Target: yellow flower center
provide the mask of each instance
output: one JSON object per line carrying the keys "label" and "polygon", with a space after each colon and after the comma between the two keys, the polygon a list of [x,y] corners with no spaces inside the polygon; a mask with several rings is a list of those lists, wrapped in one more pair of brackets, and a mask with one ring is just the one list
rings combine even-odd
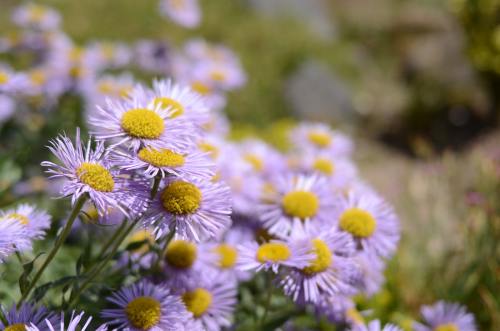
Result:
{"label": "yellow flower center", "polygon": [[32,21],[39,22],[43,19],[47,11],[46,9],[40,6],[32,5],[30,9],[30,17]]}
{"label": "yellow flower center", "polygon": [[253,169],[258,172],[262,171],[264,167],[264,163],[262,159],[257,156],[253,154],[247,154],[244,156],[244,160],[248,162],[251,166],[252,164]]}
{"label": "yellow flower center", "polygon": [[306,191],[293,191],[288,193],[283,197],[282,202],[282,207],[285,213],[290,216],[295,217],[302,219],[309,218],[315,216],[318,210],[319,206],[319,200],[317,196],[313,193]]}
{"label": "yellow flower center", "polygon": [[197,211],[200,206],[202,199],[202,193],[194,184],[182,181],[181,180],[172,182],[165,188],[161,194],[161,198],[162,204],[166,211],[172,214],[179,215],[184,215],[191,214]]}
{"label": "yellow flower center", "polygon": [[98,164],[84,162],[80,166],[76,171],[76,173],[81,182],[88,185],[92,188],[98,191],[103,192],[109,192],[113,191],[115,183],[111,174],[107,169],[102,166]]}
{"label": "yellow flower center", "polygon": [[238,252],[237,251],[234,247],[228,244],[220,244],[215,248],[215,252],[219,255],[219,259],[218,264],[220,268],[227,269],[232,268],[235,264],[238,256]]}
{"label": "yellow flower center", "polygon": [[366,211],[358,208],[352,208],[343,212],[343,213],[340,217],[340,228],[345,231],[350,233],[355,236],[363,238],[368,237],[372,235],[376,228],[376,221],[372,215]]}
{"label": "yellow flower center", "polygon": [[160,320],[161,314],[161,306],[160,302],[152,297],[146,296],[141,296],[143,297],[138,297],[129,302],[125,308],[125,312],[129,321],[132,326],[141,330],[148,330],[158,324]]}
{"label": "yellow flower center", "polygon": [[213,71],[210,75],[211,79],[218,82],[223,82],[226,78],[226,74],[224,72],[220,71]]}
{"label": "yellow flower center", "polygon": [[167,97],[157,97],[159,98],[155,98],[153,102],[155,106],[159,106],[163,109],[172,109],[171,118],[175,118],[183,114],[185,110],[182,104],[175,100]]}
{"label": "yellow flower center", "polygon": [[210,93],[211,92],[211,88],[207,85],[201,82],[197,81],[196,81],[192,83],[191,88],[196,92],[202,95],[206,95]]}
{"label": "yellow flower center", "polygon": [[46,77],[47,78],[45,74],[42,70],[33,70],[29,75],[31,80],[34,84],[39,86],[43,85],[46,81]]}
{"label": "yellow flower center", "polygon": [[0,221],[3,220],[9,219],[13,219],[17,221],[23,225],[28,225],[30,221],[29,218],[24,215],[17,213],[11,213],[1,217],[0,216]]}
{"label": "yellow flower center", "polygon": [[195,318],[202,316],[210,307],[212,303],[213,299],[212,294],[208,291],[202,288],[198,288],[194,290],[187,292],[182,295],[182,299],[186,306],[187,310],[191,312]]}
{"label": "yellow flower center", "polygon": [[314,260],[310,262],[309,266],[302,269],[302,272],[308,275],[311,275],[325,271],[331,265],[332,259],[332,253],[326,243],[320,239],[317,238],[312,240],[313,247],[312,252],[317,256]]}
{"label": "yellow flower center", "polygon": [[176,240],[171,242],[168,246],[165,254],[165,258],[168,264],[180,269],[185,269],[189,268],[193,265],[196,260],[197,256],[197,246],[190,242],[183,240]]}
{"label": "yellow flower center", "polygon": [[440,325],[433,329],[433,331],[459,331],[459,328],[453,323],[448,323]]}
{"label": "yellow flower center", "polygon": [[9,78],[9,76],[5,73],[0,71],[0,85],[5,84],[8,82]]}
{"label": "yellow flower center", "polygon": [[106,95],[110,95],[114,94],[114,87],[112,83],[105,81],[98,84],[98,88],[99,92]]}
{"label": "yellow flower center", "polygon": [[320,132],[311,132],[308,134],[308,138],[310,142],[322,148],[328,147],[331,143],[331,137],[329,134]]}
{"label": "yellow flower center", "polygon": [[147,252],[148,250],[148,243],[152,245],[153,244],[155,240],[153,235],[150,231],[146,229],[142,229],[137,231],[130,236],[129,243],[135,243],[147,241],[144,244],[137,248],[133,250],[134,253],[143,254]]}
{"label": "yellow flower center", "polygon": [[138,154],[139,159],[152,165],[156,167],[179,167],[184,165],[185,161],[184,156],[182,155],[167,149],[156,149],[147,147],[140,150]]}
{"label": "yellow flower center", "polygon": [[155,112],[151,110],[147,109],[131,109],[124,113],[121,121],[121,125],[124,131],[130,135],[138,138],[147,139],[156,139],[160,137],[164,130],[164,122],[162,118]]}
{"label": "yellow flower center", "polygon": [[290,257],[291,253],[290,249],[286,244],[282,243],[270,242],[272,243],[265,243],[260,246],[257,251],[256,256],[257,260],[262,263],[267,262],[275,262],[286,261]]}
{"label": "yellow flower center", "polygon": [[184,8],[185,4],[185,0],[170,0],[172,7],[177,10],[182,10]]}
{"label": "yellow flower center", "polygon": [[219,149],[215,146],[211,144],[204,142],[200,142],[198,145],[199,149],[204,152],[209,154],[210,157],[215,160],[219,155]]}
{"label": "yellow flower center", "polygon": [[20,323],[16,323],[18,324],[15,324],[8,326],[3,330],[5,331],[26,331],[26,328],[25,324]]}
{"label": "yellow flower center", "polygon": [[335,170],[334,165],[330,160],[321,158],[317,158],[319,159],[316,159],[313,165],[313,168],[319,172],[320,172],[326,175],[332,175],[334,171]]}
{"label": "yellow flower center", "polygon": [[129,86],[125,86],[118,89],[118,95],[124,98],[130,96],[128,95],[132,92],[133,88]]}

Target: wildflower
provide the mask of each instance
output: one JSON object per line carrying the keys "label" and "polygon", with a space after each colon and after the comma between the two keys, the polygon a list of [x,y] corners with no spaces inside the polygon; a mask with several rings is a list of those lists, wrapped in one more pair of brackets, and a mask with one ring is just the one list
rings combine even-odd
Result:
{"label": "wildflower", "polygon": [[[48,328],[47,330],[54,331],[86,331],[93,317],[89,317],[86,321],[82,320],[83,318],[84,312],[77,314],[73,311],[67,326],[64,322],[64,313],[61,312],[60,323],[54,323],[46,319],[45,322]],[[41,331],[46,329],[40,328],[33,324],[28,325],[30,326],[26,326],[26,331]],[[105,324],[98,327],[95,331],[105,331],[109,330]],[[84,323],[82,326],[80,322]]]}
{"label": "wildflower", "polygon": [[366,325],[363,324],[359,325],[355,325],[352,329],[352,331],[403,331],[402,329],[395,325],[391,324],[387,324],[384,326],[382,326],[380,321],[378,320],[374,320],[372,321]]}
{"label": "wildflower", "polygon": [[2,217],[4,218],[0,218],[0,263],[1,263],[17,250],[27,250],[31,249],[31,240],[27,237],[26,232],[26,227],[15,219],[7,217]]}
{"label": "wildflower", "polygon": [[201,19],[201,12],[199,7],[198,0],[161,0],[160,5],[160,11],[163,15],[168,17],[176,23],[184,27],[189,28],[193,28],[197,27],[200,23]]}
{"label": "wildflower", "polygon": [[17,25],[24,28],[30,28],[38,30],[54,30],[58,29],[61,19],[59,13],[53,9],[49,7],[33,3],[30,3],[17,7],[14,11],[12,15],[12,21]]}
{"label": "wildflower", "polygon": [[84,194],[88,194],[91,201],[101,215],[107,214],[109,210],[117,208],[125,215],[132,213],[138,213],[147,199],[146,192],[131,187],[132,183],[121,176],[116,171],[111,169],[106,154],[106,150],[102,141],[96,143],[95,149],[91,148],[91,139],[86,146],[82,146],[79,128],[76,133],[75,144],[66,136],[62,135],[52,141],[49,150],[61,161],[61,165],[46,161],[42,162],[42,166],[47,167],[51,178],[65,178],[66,180],[62,187],[61,192],[63,196],[71,196],[72,205]]}
{"label": "wildflower", "polygon": [[4,324],[0,319],[0,329],[7,331],[19,331],[25,330],[29,326],[35,326],[41,331],[50,331],[49,327],[45,325],[45,320],[47,320],[51,323],[58,323],[58,319],[56,315],[50,313],[44,308],[35,308],[35,306],[27,303],[23,303],[18,310],[14,304],[8,312],[1,308],[2,314],[5,318],[7,324]]}
{"label": "wildflower", "polygon": [[382,257],[388,257],[392,255],[396,249],[397,244],[399,240],[399,222],[391,206],[386,203],[383,199],[376,194],[367,190],[354,189],[347,196],[340,199],[338,205],[333,216],[336,221],[336,225],[338,229],[349,234],[358,245],[362,251],[374,253]]}
{"label": "wildflower", "polygon": [[51,218],[46,212],[41,210],[37,210],[34,206],[27,204],[22,204],[13,209],[4,211],[0,211],[0,222],[6,219],[10,219],[14,220],[18,222],[24,227],[27,238],[31,240],[36,239],[42,239],[45,235],[46,230],[50,227],[50,222]]}
{"label": "wildflower", "polygon": [[285,236],[290,232],[291,228],[300,225],[307,227],[324,224],[330,221],[334,206],[334,201],[325,178],[316,176],[289,175],[278,179],[270,192],[266,193],[260,208],[260,218],[264,227],[272,234],[279,236]]}
{"label": "wildflower", "polygon": [[303,123],[294,128],[290,133],[290,139],[294,144],[298,150],[308,152],[317,152],[326,153],[332,157],[341,158],[345,157],[349,158],[353,150],[353,144],[351,140],[340,132],[334,131],[327,125],[318,123]]}
{"label": "wildflower", "polygon": [[477,331],[473,314],[469,313],[464,307],[458,304],[443,301],[439,301],[431,306],[424,306],[420,309],[424,320],[423,324],[416,322],[415,321],[413,327],[415,331]]}
{"label": "wildflower", "polygon": [[115,325],[120,329],[124,329],[132,331],[175,331],[189,318],[189,314],[178,296],[172,295],[166,287],[152,284],[146,281],[141,281],[128,287],[122,289],[110,296],[107,300],[116,306],[116,308],[106,309],[101,313],[102,317],[109,320],[109,325]]}
{"label": "wildflower", "polygon": [[187,239],[199,242],[208,240],[216,237],[221,233],[228,229],[231,223],[230,217],[231,211],[231,198],[229,188],[223,184],[210,182],[210,181],[191,178],[166,177],[164,183],[156,197],[151,204],[145,219],[145,223],[157,228],[159,235],[174,229],[177,238]]}

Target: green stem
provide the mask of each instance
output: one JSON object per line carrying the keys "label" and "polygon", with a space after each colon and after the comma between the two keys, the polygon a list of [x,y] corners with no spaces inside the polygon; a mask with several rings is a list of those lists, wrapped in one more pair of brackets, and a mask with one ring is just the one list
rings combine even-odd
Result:
{"label": "green stem", "polygon": [[136,218],[138,219],[134,220],[122,235],[118,237],[119,239],[115,243],[110,253],[106,255],[103,261],[94,269],[72,297],[68,304],[68,308],[70,308],[74,305],[81,294],[89,287],[92,282],[101,272],[116,253],[118,249],[122,243],[128,235],[137,224],[141,218]]}
{"label": "green stem", "polygon": [[45,270],[54,258],[59,250],[66,240],[78,215],[82,208],[88,197],[85,193],[77,201],[70,215],[68,220],[59,236],[56,240],[54,246],[45,260],[41,267],[35,275],[28,288],[23,294],[18,302],[17,307],[19,308],[23,301],[25,301],[28,296],[33,289]]}
{"label": "green stem", "polygon": [[270,308],[271,299],[272,295],[272,275],[271,271],[267,271],[267,281],[268,289],[267,294],[264,305],[264,312],[259,324],[261,330],[264,325],[266,319]]}
{"label": "green stem", "polygon": [[151,190],[150,195],[151,199],[154,199],[158,191],[160,183],[161,183],[161,179],[162,179],[160,175],[157,175],[154,179],[153,186]]}
{"label": "green stem", "polygon": [[103,246],[100,253],[97,258],[97,261],[100,261],[104,256],[107,251],[112,244],[119,236],[121,232],[122,232],[126,225],[126,220],[123,220],[123,221],[113,234],[107,241]]}

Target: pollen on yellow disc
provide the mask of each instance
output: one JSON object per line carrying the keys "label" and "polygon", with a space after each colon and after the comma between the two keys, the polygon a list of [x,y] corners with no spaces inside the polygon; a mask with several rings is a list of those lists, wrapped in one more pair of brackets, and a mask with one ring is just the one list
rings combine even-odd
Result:
{"label": "pollen on yellow disc", "polygon": [[158,324],[160,320],[161,316],[161,305],[159,301],[152,297],[146,296],[141,296],[143,297],[138,297],[129,302],[126,307],[125,310],[126,315],[131,325],[138,329],[143,330],[148,330]]}
{"label": "pollen on yellow disc", "polygon": [[24,215],[17,213],[11,213],[1,217],[0,216],[0,221],[2,220],[9,219],[13,219],[17,221],[23,225],[28,225],[30,221],[29,218]]}
{"label": "pollen on yellow disc", "polygon": [[9,76],[5,73],[0,71],[0,84],[6,84],[8,82],[9,78]]}
{"label": "pollen on yellow disc", "polygon": [[77,168],[76,173],[81,182],[88,185],[92,188],[98,191],[103,192],[109,192],[113,191],[115,183],[111,174],[106,168],[99,164],[91,163],[84,162]]}
{"label": "pollen on yellow disc", "polygon": [[445,323],[447,324],[443,324],[439,325],[432,330],[434,331],[459,331],[459,328],[453,323]]}
{"label": "pollen on yellow disc", "polygon": [[319,200],[317,196],[313,193],[308,191],[299,191],[291,191],[285,195],[282,200],[282,207],[285,213],[290,216],[295,217],[302,219],[309,218],[315,216],[319,208]]}
{"label": "pollen on yellow disc", "polygon": [[200,142],[199,144],[198,142],[198,148],[202,151],[208,153],[211,158],[216,160],[219,155],[219,149],[215,146],[209,143],[204,142]]}
{"label": "pollen on yellow disc", "polygon": [[364,210],[357,208],[350,208],[343,212],[340,218],[339,224],[341,229],[352,234],[357,237],[365,238],[371,236],[375,230],[377,225],[375,218],[368,212]]}
{"label": "pollen on yellow disc", "polygon": [[182,296],[183,301],[186,306],[187,310],[191,312],[195,318],[199,318],[201,316],[209,309],[211,305],[213,300],[213,296],[208,290],[201,288],[194,289],[196,290],[186,292]]}
{"label": "pollen on yellow disc", "polygon": [[254,170],[258,172],[262,171],[264,167],[264,163],[262,159],[256,155],[254,154],[245,154],[244,156],[244,160],[248,162],[253,168]]}
{"label": "pollen on yellow disc", "polygon": [[156,139],[160,137],[164,130],[164,122],[162,118],[155,112],[153,110],[137,108],[129,110],[123,114],[121,121],[121,125],[124,131],[130,135],[138,138],[147,139]]}
{"label": "pollen on yellow disc", "polygon": [[22,323],[18,323],[7,326],[4,330],[5,331],[26,331],[26,325]]}
{"label": "pollen on yellow disc", "polygon": [[207,85],[199,81],[196,81],[191,84],[191,88],[196,92],[202,95],[206,95],[210,93],[211,92],[211,88]]}
{"label": "pollen on yellow disc", "polygon": [[291,252],[288,246],[283,243],[272,242],[270,243],[265,243],[260,246],[257,251],[256,256],[257,260],[262,263],[267,262],[276,262],[285,261],[291,256]]}
{"label": "pollen on yellow disc", "polygon": [[145,147],[140,150],[138,154],[138,158],[156,167],[179,167],[184,165],[185,159],[183,155],[175,152],[168,149],[157,149],[149,147]]}
{"label": "pollen on yellow disc", "polygon": [[202,201],[202,193],[194,184],[184,181],[178,180],[170,183],[164,188],[160,196],[162,204],[165,210],[174,215],[187,215],[196,212],[200,206]]}
{"label": "pollen on yellow disc", "polygon": [[185,110],[182,104],[175,100],[171,98],[165,97],[157,97],[159,98],[155,98],[153,102],[155,106],[159,106],[163,109],[168,109],[172,110],[171,117],[171,118],[175,118],[181,115],[185,112]]}
{"label": "pollen on yellow disc", "polygon": [[197,256],[197,246],[193,243],[183,240],[173,240],[168,246],[165,254],[165,258],[168,263],[173,266],[180,269],[185,269],[189,268],[193,265],[196,260]]}
{"label": "pollen on yellow disc", "polygon": [[310,142],[319,147],[323,148],[328,147],[331,143],[331,137],[328,133],[318,132],[313,131],[308,134],[308,138]]}
{"label": "pollen on yellow disc", "polygon": [[333,162],[327,159],[321,158],[319,158],[314,161],[313,168],[319,172],[326,175],[332,175],[335,169],[334,166]]}
{"label": "pollen on yellow disc", "polygon": [[312,251],[317,257],[306,267],[302,269],[302,272],[308,275],[312,275],[321,272],[325,271],[331,264],[332,260],[332,253],[329,248],[327,244],[322,240],[318,238],[312,240],[313,247]]}
{"label": "pollen on yellow disc", "polygon": [[147,252],[148,248],[148,243],[153,244],[155,240],[153,235],[151,231],[146,229],[142,229],[135,232],[131,235],[129,239],[129,243],[133,243],[147,241],[147,244],[146,242],[142,245],[134,250],[132,252],[137,253],[142,254]]}
{"label": "pollen on yellow disc", "polygon": [[218,263],[219,267],[225,269],[232,268],[235,264],[237,260],[238,254],[236,248],[228,244],[220,244],[215,248],[215,252],[219,255],[219,259]]}

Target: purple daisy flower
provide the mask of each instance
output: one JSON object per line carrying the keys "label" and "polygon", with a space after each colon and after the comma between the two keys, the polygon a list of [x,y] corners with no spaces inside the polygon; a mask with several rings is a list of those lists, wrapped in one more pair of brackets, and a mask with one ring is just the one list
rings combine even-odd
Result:
{"label": "purple daisy flower", "polygon": [[28,85],[28,81],[25,74],[21,73],[14,72],[13,70],[6,66],[0,63],[0,93],[11,94],[15,94],[24,90],[24,88]]}
{"label": "purple daisy flower", "polygon": [[117,100],[112,100],[108,99],[104,105],[98,106],[96,114],[89,119],[89,122],[96,130],[95,134],[98,139],[110,139],[117,140],[112,146],[124,144],[129,148],[135,151],[139,150],[142,146],[148,146],[154,148],[173,148],[182,150],[192,146],[199,133],[194,128],[192,123],[181,118],[171,118],[176,111],[174,108],[164,108],[158,103],[155,104],[148,95],[146,90],[138,84],[130,94],[130,97]]}
{"label": "purple daisy flower", "polygon": [[0,218],[0,233],[2,234],[0,237],[0,263],[1,263],[17,250],[27,250],[31,249],[31,241],[27,235],[27,231],[25,226],[15,219],[11,218]]}
{"label": "purple daisy flower", "polygon": [[171,80],[157,80],[153,81],[153,89],[150,95],[152,101],[163,109],[172,111],[171,117],[175,118],[179,117],[191,121],[200,125],[207,122],[209,118],[209,110],[203,101],[203,97],[188,87],[176,84]]}
{"label": "purple daisy flower", "polygon": [[7,331],[23,330],[32,325],[37,327],[41,331],[48,331],[50,330],[44,321],[47,320],[53,323],[58,323],[58,318],[55,314],[48,312],[44,307],[37,308],[33,305],[28,303],[23,303],[19,309],[16,309],[15,303],[8,312],[1,308],[3,317],[5,317],[7,324],[0,321],[0,329]]}
{"label": "purple daisy flower", "polygon": [[106,150],[102,141],[97,142],[95,149],[91,149],[91,138],[86,146],[82,146],[79,129],[77,129],[74,146],[68,136],[62,135],[51,142],[50,151],[63,163],[60,165],[47,161],[42,162],[42,166],[48,167],[47,173],[51,174],[50,178],[65,178],[66,180],[61,190],[62,196],[71,196],[73,206],[82,194],[88,194],[92,202],[102,216],[115,207],[125,215],[134,214],[144,206],[148,193],[137,189],[136,184],[129,178],[125,178],[111,168],[106,155]]}
{"label": "purple daisy flower", "polygon": [[163,261],[163,270],[167,278],[166,283],[173,289],[184,288],[190,284],[196,284],[208,277],[212,277],[215,270],[214,266],[217,260],[217,256],[215,251],[205,249],[195,243],[184,240],[174,240],[169,243],[166,250]]}
{"label": "purple daisy flower", "polygon": [[190,316],[182,302],[180,297],[171,294],[168,288],[158,285],[154,285],[146,281],[141,281],[130,286],[120,290],[109,297],[108,301],[114,304],[117,308],[103,310],[101,314],[103,318],[109,319],[109,325],[116,325],[119,329],[133,331],[174,331],[178,330],[178,326],[184,324]]}
{"label": "purple daisy flower", "polygon": [[209,179],[213,177],[215,173],[215,163],[209,158],[207,153],[202,152],[195,149],[181,150],[147,147],[143,147],[137,153],[116,148],[110,155],[110,159],[114,165],[123,170],[128,171],[138,171],[146,177],[151,178],[159,175],[163,178],[169,175],[173,175],[182,178],[195,177]]}
{"label": "purple daisy flower", "polygon": [[330,322],[338,324],[347,323],[354,325],[359,325],[364,324],[364,319],[361,314],[357,311],[352,298],[341,295],[321,295],[318,301],[314,305],[316,315],[326,317]]}
{"label": "purple daisy flower", "polygon": [[[51,322],[51,321],[46,319],[45,322],[47,326],[50,331],[86,331],[93,317],[90,317],[86,320],[82,320],[83,318],[84,312],[77,314],[73,311],[67,325],[65,324],[64,319],[64,313],[61,313],[60,322],[58,323]],[[34,324],[30,324],[30,326],[26,326],[26,331],[41,331],[44,329],[41,329]],[[98,327],[95,331],[107,331],[108,327],[105,324]]]}
{"label": "purple daisy flower", "polygon": [[393,324],[386,324],[384,327],[379,320],[374,320],[369,323],[370,324],[364,325],[356,325],[350,330],[355,331],[404,331],[401,328]]}
{"label": "purple daisy flower", "polygon": [[336,224],[339,230],[349,234],[357,244],[358,248],[363,251],[373,253],[385,258],[390,256],[395,252],[399,238],[399,221],[391,206],[375,193],[370,191],[353,189],[347,196],[340,199],[332,219],[336,220]]}
{"label": "purple daisy flower", "polygon": [[156,227],[159,236],[166,232],[175,231],[175,237],[199,242],[215,238],[231,226],[231,197],[229,188],[225,184],[211,182],[207,180],[167,177],[156,198],[152,202],[147,214],[144,219],[144,223]]}
{"label": "purple daisy flower", "polygon": [[169,18],[176,23],[184,27],[189,28],[193,28],[197,27],[200,23],[201,19],[201,11],[197,0],[161,0],[160,5],[160,12],[165,16]]}
{"label": "purple daisy flower", "polygon": [[334,131],[327,125],[319,123],[302,123],[292,130],[290,134],[291,140],[300,151],[311,152],[321,152],[329,154],[332,157],[350,157],[353,150],[353,142],[346,136],[339,132]]}
{"label": "purple daisy flower", "polygon": [[22,204],[13,209],[4,211],[0,211],[0,222],[4,219],[8,218],[13,219],[17,221],[25,227],[25,232],[30,240],[37,239],[42,239],[45,237],[46,231],[50,226],[51,217],[44,211],[38,210],[33,206],[28,204]]}
{"label": "purple daisy flower", "polygon": [[355,258],[356,261],[360,267],[362,277],[359,279],[359,283],[355,285],[365,294],[369,297],[377,293],[380,289],[385,279],[384,276],[385,263],[380,257],[372,253],[366,252],[359,252]]}
{"label": "purple daisy flower", "polygon": [[264,196],[262,204],[259,207],[259,214],[263,225],[270,233],[280,237],[285,237],[293,227],[302,226],[306,228],[330,222],[331,216],[335,206],[333,196],[324,177],[296,175],[291,174],[284,177],[280,177],[272,187]]}
{"label": "purple daisy flower", "polygon": [[33,3],[28,3],[20,6],[15,9],[12,15],[12,21],[17,25],[24,28],[30,28],[38,30],[57,30],[59,26],[61,19],[60,14],[52,8]]}
{"label": "purple daisy flower", "polygon": [[360,276],[360,271],[353,257],[355,252],[354,243],[349,235],[335,231],[320,231],[304,232],[300,228],[296,228],[292,233],[292,237],[299,242],[302,240],[304,246],[313,246],[311,251],[316,256],[305,268],[293,268],[285,272],[280,284],[283,288],[286,295],[291,296],[293,300],[301,304],[310,302],[314,303],[319,301],[322,295],[350,295],[356,292],[354,285]]}
{"label": "purple daisy flower", "polygon": [[423,306],[421,309],[421,313],[423,317],[425,324],[414,322],[413,327],[415,331],[476,331],[477,329],[475,323],[474,315],[470,313],[462,306],[458,304],[442,301],[440,301],[430,306]]}
{"label": "purple daisy flower", "polygon": [[201,331],[219,331],[224,328],[231,326],[233,312],[237,303],[237,292],[235,284],[236,283],[212,279],[212,280],[199,284],[194,285],[182,294],[182,299],[188,311],[192,314],[192,318],[188,322],[185,328],[186,330]]}
{"label": "purple daisy flower", "polygon": [[238,268],[242,270],[254,270],[258,271],[271,269],[276,274],[280,266],[303,268],[309,265],[311,261],[316,257],[311,252],[312,248],[311,245],[304,245],[304,241],[295,241],[291,239],[286,241],[278,240],[273,240],[260,245],[253,241],[245,244],[239,245],[238,248],[240,258],[238,262]]}

